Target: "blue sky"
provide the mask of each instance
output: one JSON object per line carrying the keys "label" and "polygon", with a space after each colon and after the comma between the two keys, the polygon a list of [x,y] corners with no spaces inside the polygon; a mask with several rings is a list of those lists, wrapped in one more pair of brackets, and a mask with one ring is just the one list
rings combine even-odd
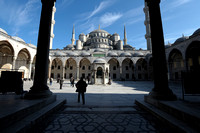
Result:
{"label": "blue sky", "polygon": [[[123,31],[124,25],[126,25],[127,37],[127,42],[131,45],[137,49],[141,48],[146,49],[146,41],[144,37],[146,31],[145,30],[144,22],[145,16],[143,12],[144,0],[57,0],[56,4],[55,23],[54,31],[55,37],[53,41],[53,49],[57,48],[61,49],[67,45],[71,43],[72,31],[73,24],[75,25],[76,39],[78,39],[78,35],[81,33],[87,34],[93,30],[98,29],[98,25],[100,24],[101,28],[107,31],[111,34],[118,33],[123,41]],[[0,0],[0,28],[4,29],[9,35],[13,36],[17,36],[23,39],[27,43],[31,43],[37,45],[38,32],[40,19],[41,7],[41,0]],[[161,13],[162,15],[165,43],[173,43],[175,40],[183,35],[187,36],[192,34],[196,29],[200,28],[200,10],[199,6],[200,4],[200,0],[161,0]]]}

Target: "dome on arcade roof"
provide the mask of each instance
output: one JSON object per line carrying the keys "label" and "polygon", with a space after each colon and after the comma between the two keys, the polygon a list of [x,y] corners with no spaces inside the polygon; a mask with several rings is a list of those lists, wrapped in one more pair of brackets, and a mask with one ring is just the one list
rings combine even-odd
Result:
{"label": "dome on arcade roof", "polygon": [[4,29],[0,28],[0,32],[3,32],[4,34],[8,34],[7,33]]}
{"label": "dome on arcade roof", "polygon": [[100,58],[96,59],[95,59],[93,63],[107,63],[104,59]]}
{"label": "dome on arcade roof", "polygon": [[121,53],[120,56],[121,57],[131,57],[131,54],[127,52],[123,52],[125,53]]}
{"label": "dome on arcade roof", "polygon": [[200,28],[196,30],[192,35],[192,36],[199,35],[200,35]]}
{"label": "dome on arcade roof", "polygon": [[135,57],[143,57],[145,55],[141,52],[137,52],[132,55]]}
{"label": "dome on arcade roof", "polygon": [[179,38],[173,43],[175,44],[176,43],[180,43],[188,39],[190,37],[186,36],[183,36]]}
{"label": "dome on arcade roof", "polygon": [[110,52],[106,55],[111,57],[115,56],[118,56],[118,54],[114,52]]}
{"label": "dome on arcade roof", "polygon": [[56,56],[64,56],[67,55],[62,52],[58,51],[57,51],[53,54]]}
{"label": "dome on arcade roof", "polygon": [[18,41],[26,43],[25,42],[25,41],[19,37],[15,36],[12,37],[12,38]]}
{"label": "dome on arcade roof", "polygon": [[77,56],[79,55],[75,52],[70,52],[66,54],[68,54],[68,56]]}
{"label": "dome on arcade roof", "polygon": [[90,56],[90,53],[88,52],[83,51],[80,55],[83,56]]}

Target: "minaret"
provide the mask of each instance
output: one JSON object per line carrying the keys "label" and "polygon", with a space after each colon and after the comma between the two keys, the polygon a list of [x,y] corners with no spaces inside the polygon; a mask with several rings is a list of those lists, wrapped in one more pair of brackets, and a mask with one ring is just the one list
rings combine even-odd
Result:
{"label": "minaret", "polygon": [[73,24],[72,38],[71,41],[72,41],[72,45],[74,45],[75,41],[75,29]]}
{"label": "minaret", "polygon": [[123,42],[124,40],[124,45],[127,45],[127,41],[126,34],[126,28],[124,24],[124,38]]}
{"label": "minaret", "polygon": [[100,29],[100,23],[98,29],[99,31]]}
{"label": "minaret", "polygon": [[144,23],[146,27],[146,31],[145,38],[147,42],[147,50],[152,50],[151,40],[151,36],[150,23],[149,13],[149,9],[146,2],[145,1],[145,6],[143,10],[145,14],[145,19]]}
{"label": "minaret", "polygon": [[52,16],[51,29],[50,43],[50,47],[48,48],[52,49],[53,40],[54,36],[53,31],[55,23],[54,17],[56,10],[55,5],[55,1],[54,4],[52,12]]}

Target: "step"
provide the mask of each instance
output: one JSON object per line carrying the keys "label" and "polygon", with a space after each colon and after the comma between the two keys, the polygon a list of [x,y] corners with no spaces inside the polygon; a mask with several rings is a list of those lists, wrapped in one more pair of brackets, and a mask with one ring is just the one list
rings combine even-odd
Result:
{"label": "step", "polygon": [[2,133],[12,133],[16,132],[20,133],[31,132],[40,132],[42,129],[44,125],[48,124],[50,120],[48,120],[48,115],[49,115],[58,110],[66,103],[66,100],[56,100],[56,101],[44,107],[36,112],[31,114],[19,121],[18,121],[12,125],[7,128],[3,129],[5,130],[0,131]]}
{"label": "step", "polygon": [[145,102],[146,102],[153,105],[161,110],[166,112],[174,117],[175,117],[180,120],[183,121],[191,126],[191,127],[196,128],[199,130],[200,130],[200,111],[198,107],[200,106],[200,105],[196,106],[196,108],[194,103],[188,103],[184,101],[176,100],[178,101],[162,101],[149,98],[146,95],[145,98]]}
{"label": "step", "polygon": [[29,115],[39,110],[45,106],[49,105],[50,104],[56,100],[56,95],[52,95],[51,97],[46,98],[37,100],[33,100],[17,99],[12,99],[14,100],[10,103],[8,103],[11,101],[6,101],[9,102],[5,104],[1,106],[0,124],[0,130],[4,129],[16,122],[20,121],[20,120]]}
{"label": "step", "polygon": [[198,133],[198,131],[197,131],[189,126],[189,125],[182,121],[177,119],[171,115],[170,115],[167,113],[161,110],[150,104],[145,102],[142,100],[135,100],[136,105],[137,105],[142,108],[144,109],[153,115],[161,121],[166,124],[172,128],[174,132],[181,133]]}

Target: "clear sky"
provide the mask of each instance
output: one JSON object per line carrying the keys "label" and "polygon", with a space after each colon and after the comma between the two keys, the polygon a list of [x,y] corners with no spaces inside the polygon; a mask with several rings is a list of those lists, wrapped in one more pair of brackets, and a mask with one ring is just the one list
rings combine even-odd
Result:
{"label": "clear sky", "polygon": [[[137,49],[141,48],[146,49],[146,41],[144,37],[145,33],[145,28],[144,24],[145,16],[143,10],[144,4],[144,0],[57,0],[56,5],[55,22],[54,32],[55,36],[53,42],[53,48],[56,49],[57,48],[62,49],[67,45],[71,43],[72,31],[73,23],[75,26],[75,32],[76,34],[75,39],[78,39],[79,34],[83,33],[87,34],[98,28],[99,23],[101,28],[107,31],[111,34],[118,33],[123,41],[123,35],[124,25],[126,25],[127,37],[127,43],[131,45]],[[9,35],[13,36],[17,36],[23,39],[27,43],[31,43],[37,45],[38,32],[40,19],[41,9],[41,0],[0,0],[0,28],[4,29]],[[192,34],[196,29],[200,28],[200,7],[200,0],[161,0],[161,13],[162,15],[165,43],[173,43],[175,40],[183,35],[187,36]]]}

